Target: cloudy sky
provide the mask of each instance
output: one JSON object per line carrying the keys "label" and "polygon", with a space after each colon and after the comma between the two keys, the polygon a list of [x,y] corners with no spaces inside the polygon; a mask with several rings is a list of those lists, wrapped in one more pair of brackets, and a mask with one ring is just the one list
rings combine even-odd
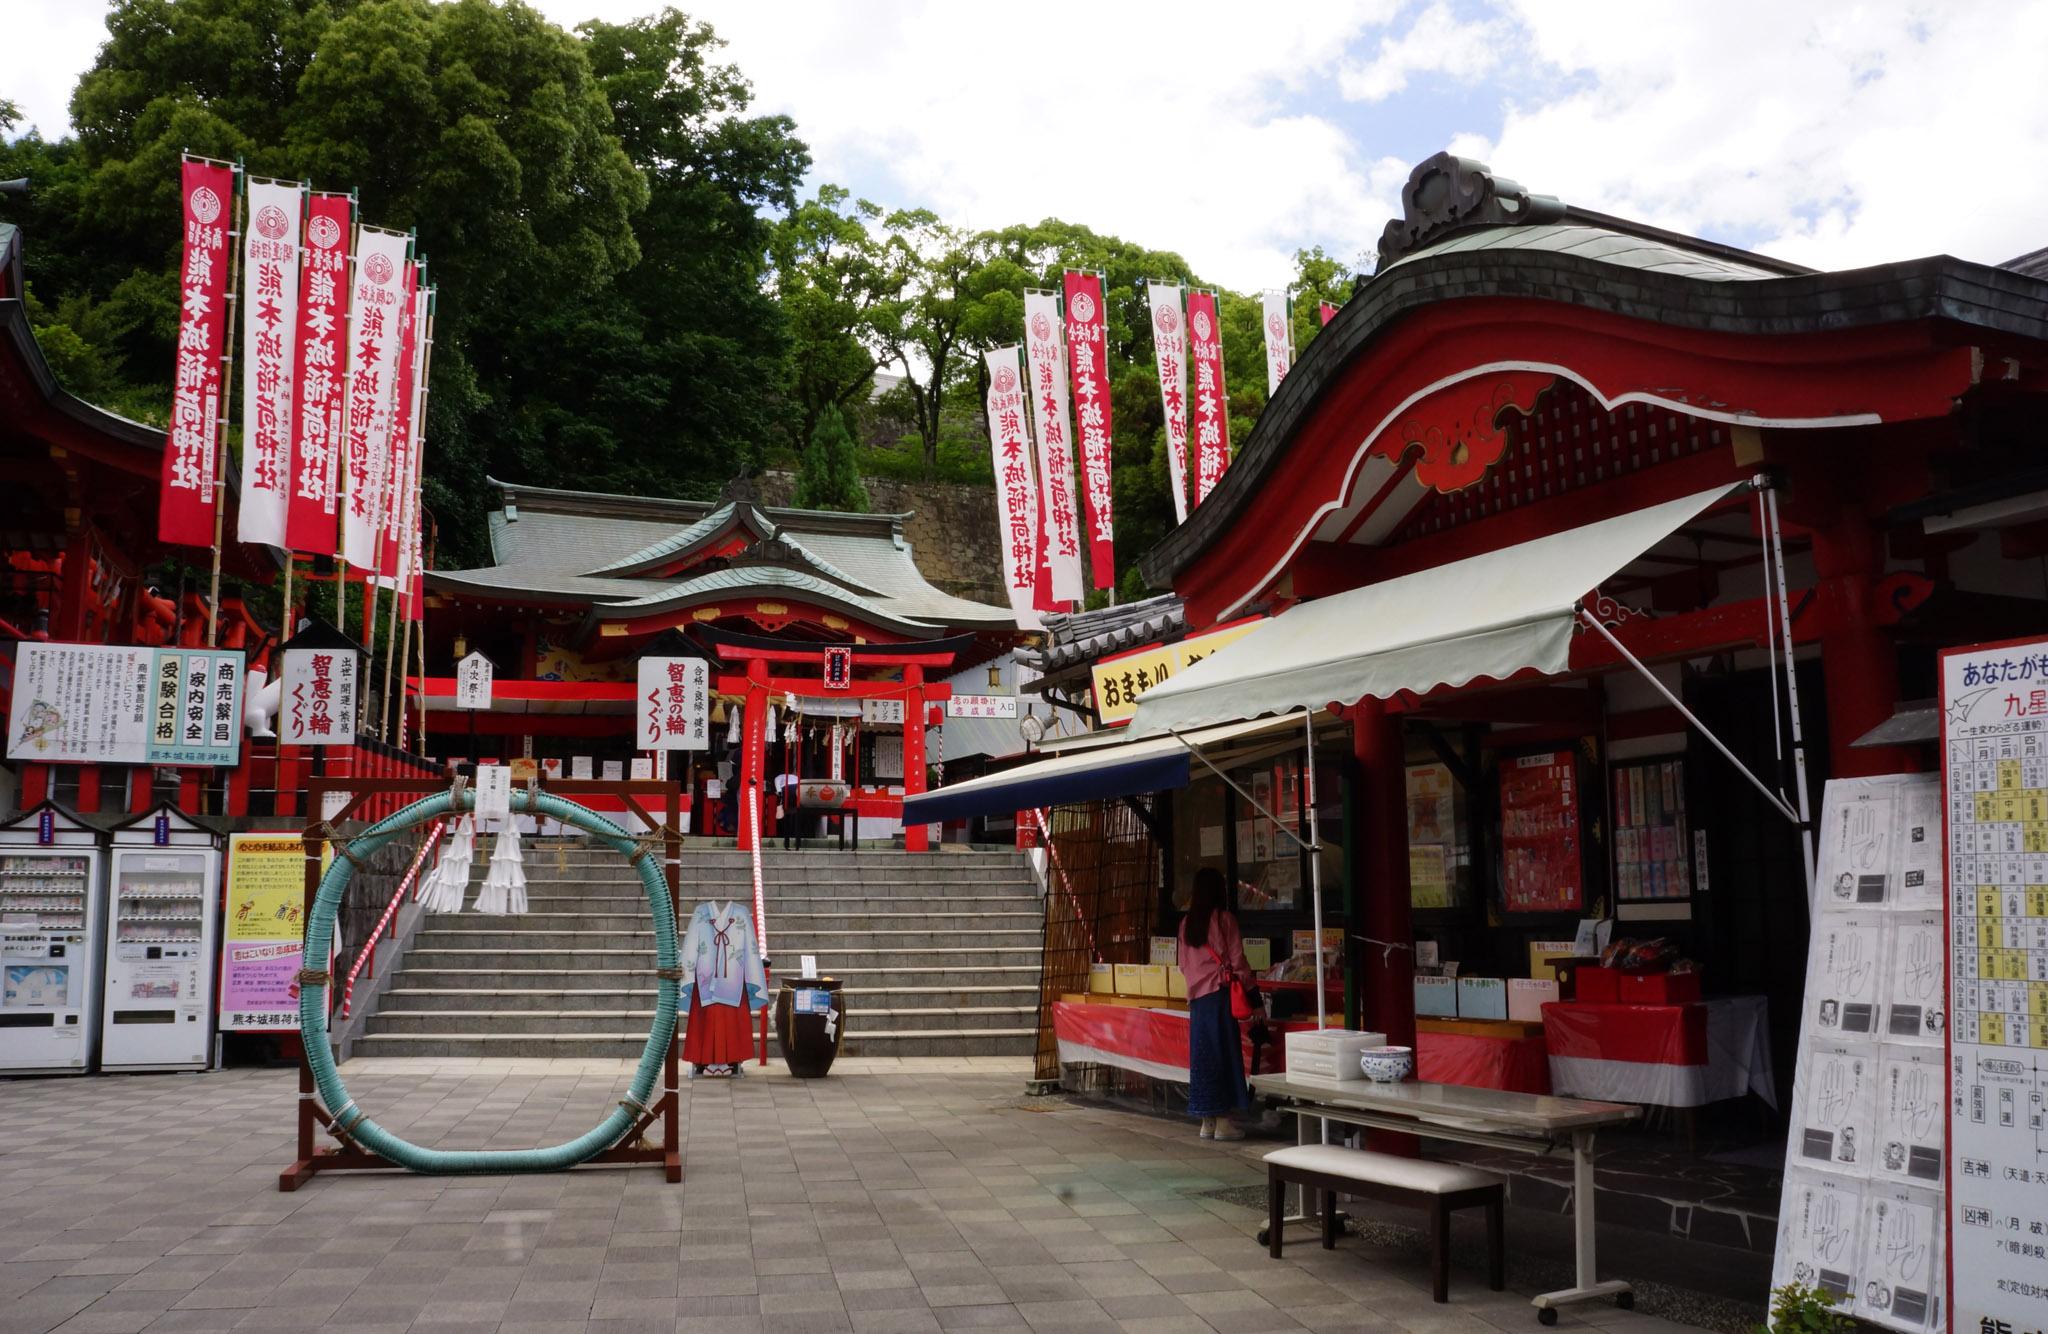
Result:
{"label": "cloudy sky", "polygon": [[[1290,0],[1275,4],[1040,0],[1036,6],[889,0],[834,4],[704,0],[684,8],[715,25],[756,87],[760,108],[791,113],[816,156],[816,179],[841,182],[885,205],[927,205],[958,224],[989,227],[1055,215],[1186,256],[1202,274],[1244,291],[1285,283],[1295,248],[1318,244],[1348,260],[1371,251],[1412,162],[1448,145],[1543,194],[1836,269],[1937,252],[1993,263],[2048,244],[2048,87],[2038,57],[2048,46],[2048,0],[1841,3],[1818,0]],[[0,51],[0,86],[47,135],[64,132],[69,87],[99,44],[103,6],[94,0],[4,0],[10,41]],[[535,0],[560,23],[644,14],[657,0]]]}

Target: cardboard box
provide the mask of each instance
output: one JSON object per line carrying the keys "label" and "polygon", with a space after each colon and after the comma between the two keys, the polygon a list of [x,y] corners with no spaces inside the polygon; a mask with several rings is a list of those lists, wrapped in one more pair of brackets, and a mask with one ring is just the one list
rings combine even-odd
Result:
{"label": "cardboard box", "polygon": [[1115,990],[1118,994],[1135,996],[1143,994],[1142,981],[1142,965],[1133,963],[1115,963],[1114,967]]}
{"label": "cardboard box", "polygon": [[1575,942],[1570,940],[1558,941],[1533,941],[1528,944],[1530,962],[1529,975],[1531,979],[1546,980],[1555,979],[1557,971],[1549,964],[1549,959],[1575,957]]}
{"label": "cardboard box", "polygon": [[1457,979],[1458,995],[1458,1017],[1462,1019],[1503,1020],[1507,1018],[1507,988],[1504,978],[1462,977]]}
{"label": "cardboard box", "polygon": [[1639,1004],[1678,1004],[1696,1002],[1701,999],[1701,981],[1699,973],[1625,973],[1617,973],[1617,998],[1624,1003]]}
{"label": "cardboard box", "polygon": [[1560,985],[1555,979],[1508,979],[1508,1017],[1513,1020],[1536,1023],[1542,1023],[1541,1005],[1560,1001]]}
{"label": "cardboard box", "polygon": [[1415,1012],[1418,1016],[1453,1018],[1457,1017],[1458,985],[1457,979],[1432,976],[1417,976],[1414,980]]}
{"label": "cardboard box", "polygon": [[1619,970],[1598,966],[1583,966],[1575,970],[1575,1001],[1594,1003],[1611,1003],[1617,1000],[1619,995]]}
{"label": "cardboard box", "polygon": [[1167,997],[1186,1000],[1187,996],[1187,986],[1183,970],[1176,965],[1167,965]]}
{"label": "cardboard box", "polygon": [[1150,997],[1168,997],[1168,988],[1167,965],[1163,963],[1152,963],[1140,966],[1140,979],[1139,994]]}
{"label": "cardboard box", "polygon": [[1113,965],[1106,963],[1091,963],[1090,968],[1088,991],[1095,994],[1112,994],[1115,989]]}

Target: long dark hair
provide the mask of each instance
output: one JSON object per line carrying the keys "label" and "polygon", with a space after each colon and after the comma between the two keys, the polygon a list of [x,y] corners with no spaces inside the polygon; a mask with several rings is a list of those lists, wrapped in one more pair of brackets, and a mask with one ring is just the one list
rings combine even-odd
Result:
{"label": "long dark hair", "polygon": [[1189,905],[1185,921],[1186,941],[1192,947],[1202,947],[1207,944],[1212,916],[1219,911],[1227,911],[1224,900],[1225,882],[1221,872],[1212,867],[1203,867],[1196,872],[1191,887]]}

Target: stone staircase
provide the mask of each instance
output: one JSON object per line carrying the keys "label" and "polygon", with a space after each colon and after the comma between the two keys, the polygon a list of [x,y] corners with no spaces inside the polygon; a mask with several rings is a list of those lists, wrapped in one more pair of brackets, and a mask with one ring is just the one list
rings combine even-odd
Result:
{"label": "stone staircase", "polygon": [[[848,1016],[842,1054],[865,1056],[1029,1055],[1035,1048],[1043,916],[1035,881],[1021,853],[786,850],[771,846],[762,853],[769,942],[775,975],[796,975],[800,954],[816,955],[820,973],[843,979]],[[643,1048],[655,994],[653,935],[643,892],[623,856],[573,840],[527,840],[526,863],[530,912],[517,918],[437,913],[423,923],[354,1050],[358,1055],[635,1057]],[[748,856],[730,847],[685,848],[681,870],[682,925],[701,900],[752,899]],[[487,870],[489,841],[480,837],[471,896]]]}

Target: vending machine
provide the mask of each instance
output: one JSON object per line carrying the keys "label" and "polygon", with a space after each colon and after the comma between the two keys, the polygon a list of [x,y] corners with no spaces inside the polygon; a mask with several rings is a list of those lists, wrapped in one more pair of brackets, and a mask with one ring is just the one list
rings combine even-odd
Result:
{"label": "vending machine", "polygon": [[102,829],[47,801],[0,826],[0,1074],[85,1074],[92,1068],[99,1027],[99,938],[101,933],[106,835]]}
{"label": "vending machine", "polygon": [[108,929],[105,935],[105,982],[100,1067],[104,1071],[204,1070],[210,1066],[213,1048],[213,964],[219,916],[220,855],[218,835],[166,804],[112,831]]}

